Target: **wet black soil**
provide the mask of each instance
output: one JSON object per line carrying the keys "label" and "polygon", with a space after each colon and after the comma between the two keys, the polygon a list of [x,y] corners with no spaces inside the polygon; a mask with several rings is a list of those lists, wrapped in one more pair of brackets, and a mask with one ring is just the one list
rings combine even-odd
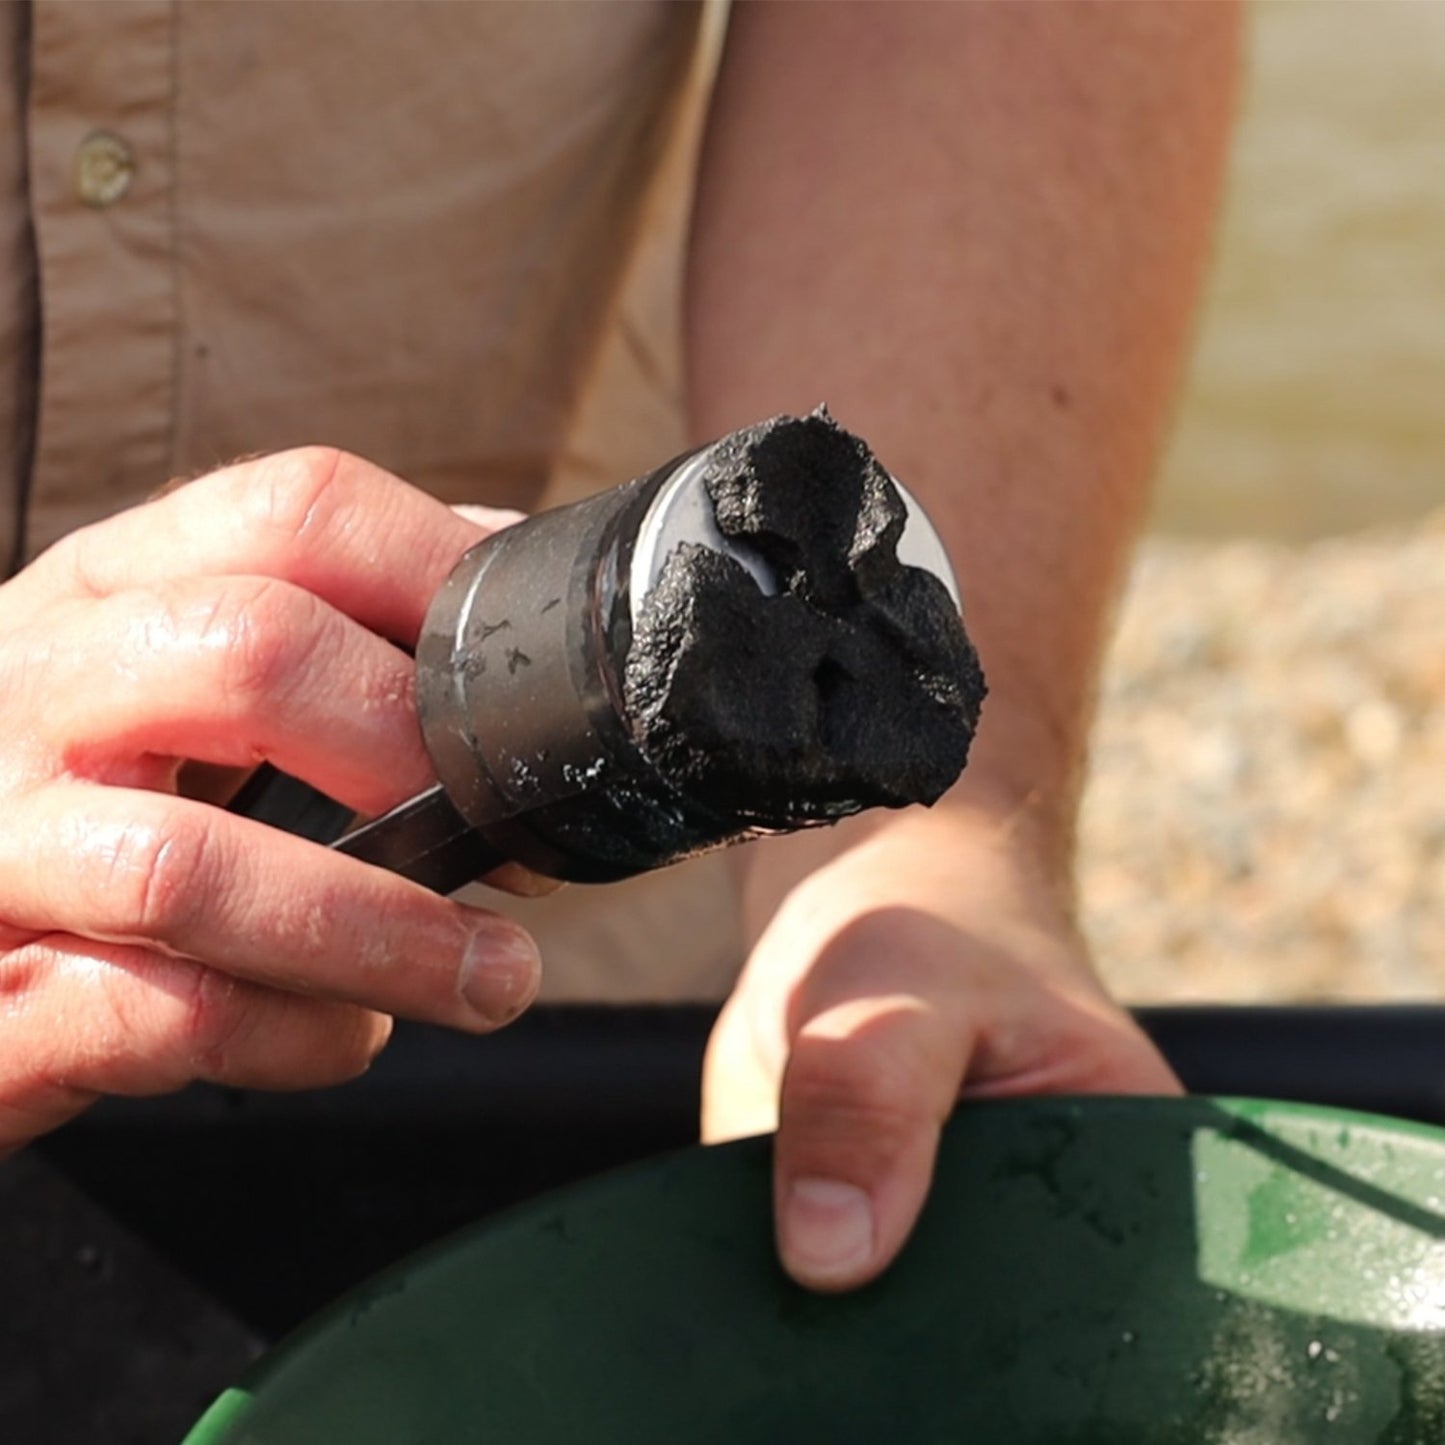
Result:
{"label": "wet black soil", "polygon": [[627,709],[643,751],[677,788],[710,809],[750,827],[783,829],[833,819],[874,806],[933,802],[956,780],[965,764],[986,689],[979,661],[948,590],[932,572],[900,563],[896,548],[907,518],[904,502],[868,446],[820,410],[805,418],[779,417],[734,434],[716,446],[704,480],[723,535],[763,557],[782,589],[766,596],[740,562],[703,545],[685,544],[675,550],[639,611],[624,676]]}

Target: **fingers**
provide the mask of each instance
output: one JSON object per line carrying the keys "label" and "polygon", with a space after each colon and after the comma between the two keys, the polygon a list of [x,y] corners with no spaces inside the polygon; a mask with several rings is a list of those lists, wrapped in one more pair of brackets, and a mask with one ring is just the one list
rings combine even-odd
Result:
{"label": "fingers", "polygon": [[479,1032],[510,1020],[536,994],[537,949],[517,924],[447,900],[390,873],[172,792],[187,759],[211,768],[211,783],[265,759],[363,813],[378,813],[433,781],[416,722],[410,648],[436,591],[462,553],[506,517],[466,518],[356,457],[316,448],[240,463],[66,539],[4,586],[0,692],[6,703],[0,782],[7,813],[0,849],[0,1150],[57,1122],[99,1092],[153,1091],[203,1076],[261,1087],[326,1083],[358,1071],[382,1043],[393,1012]]}
{"label": "fingers", "polygon": [[[974,1043],[974,1027],[943,967],[954,942],[940,924],[937,939],[926,926],[899,930],[887,912],[860,918],[833,941],[834,968],[824,958],[814,975],[813,994],[802,1006],[783,1077],[774,1170],[779,1256],[794,1279],[817,1290],[853,1288],[878,1274],[902,1247],[928,1192],[940,1128],[956,1102]],[[892,982],[888,991],[879,988],[880,974]]]}
{"label": "fingers", "polygon": [[276,577],[313,593],[368,628],[407,646],[413,645],[432,597],[462,553],[484,534],[474,523],[373,465],[334,449],[306,448],[247,461],[209,475],[162,498],[70,535],[11,583],[32,606],[67,595],[102,596],[180,576],[254,575]]}
{"label": "fingers", "polygon": [[6,955],[3,968],[10,983],[24,976],[23,1005],[0,1016],[0,1152],[59,1125],[102,1094],[146,1095],[172,1090],[199,1079],[240,1088],[308,1088],[343,1082],[362,1073],[387,1040],[392,1022],[386,1016],[352,1006],[275,991],[216,973],[198,964],[134,946],[88,942],[52,934]]}
{"label": "fingers", "polygon": [[47,787],[12,800],[6,829],[0,830],[0,893],[7,901],[6,921],[39,936],[60,930],[96,940],[130,943],[195,960],[251,982],[480,1032],[510,1021],[537,993],[540,967],[535,946],[521,926],[496,914],[456,904],[400,877],[263,825],[196,802],[155,793],[74,782]]}
{"label": "fingers", "polygon": [[88,602],[73,602],[50,608],[31,629],[46,666],[25,669],[34,684],[43,679],[43,696],[27,698],[35,721],[30,733],[62,767],[86,777],[107,778],[134,758],[181,757],[218,765],[248,766],[265,759],[363,813],[380,812],[435,781],[415,716],[413,666],[405,653],[297,586],[259,576],[177,580]]}

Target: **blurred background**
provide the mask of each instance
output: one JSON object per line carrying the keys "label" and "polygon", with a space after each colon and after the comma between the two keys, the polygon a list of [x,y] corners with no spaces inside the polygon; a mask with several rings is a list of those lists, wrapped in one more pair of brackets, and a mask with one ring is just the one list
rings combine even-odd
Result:
{"label": "blurred background", "polygon": [[1192,375],[1105,681],[1083,827],[1083,891],[1087,923],[1106,973],[1129,1000],[1445,998],[1445,299],[1445,4],[1404,0],[1257,0],[1249,12],[1248,66],[1223,226]]}
{"label": "blurred background", "polygon": [[[1445,998],[1445,0],[1256,0],[1249,12],[1245,82],[1228,194],[1195,361],[1103,685],[1082,833],[1081,883],[1085,920],[1105,973],[1127,1002]],[[656,463],[659,437],[676,437],[675,264],[691,139],[684,133],[619,319],[565,465],[561,495],[612,482]]]}

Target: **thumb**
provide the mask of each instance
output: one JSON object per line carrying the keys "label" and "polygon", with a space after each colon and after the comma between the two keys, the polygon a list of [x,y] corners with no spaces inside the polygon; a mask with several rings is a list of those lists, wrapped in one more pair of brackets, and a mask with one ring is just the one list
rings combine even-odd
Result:
{"label": "thumb", "polygon": [[849,999],[812,1016],[796,1033],[783,1079],[774,1164],[775,1213],[779,1255],[788,1273],[804,1286],[828,1291],[849,1289],[874,1278],[895,1258],[915,1223],[930,1186],[941,1127],[956,1102],[972,1045],[972,1031],[911,994]]}

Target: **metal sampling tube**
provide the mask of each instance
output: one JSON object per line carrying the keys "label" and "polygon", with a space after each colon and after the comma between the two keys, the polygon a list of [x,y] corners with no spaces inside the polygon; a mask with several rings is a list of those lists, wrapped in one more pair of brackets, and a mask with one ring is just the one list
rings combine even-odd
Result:
{"label": "metal sampling tube", "polygon": [[[418,715],[438,786],[333,842],[341,850],[449,893],[507,861],[556,879],[601,882],[627,877],[750,836],[828,821],[881,801],[890,805],[936,795],[961,770],[982,694],[982,678],[959,621],[957,591],[943,546],[924,515],[856,440],[819,412],[802,421],[784,417],[676,458],[643,478],[576,504],[538,515],[481,541],[458,562],[428,611],[416,653]],[[921,683],[913,715],[886,719],[889,734],[933,731],[937,765],[923,782],[906,748],[882,783],[829,761],[834,743],[869,707],[849,701],[848,686],[866,700],[869,666],[892,665],[901,648]],[[856,514],[850,540],[820,540],[778,500],[784,492],[831,520],[838,509]],[[859,475],[825,498],[804,495],[834,479],[806,473],[838,458]],[[720,504],[719,476],[747,473],[758,461],[762,480]],[[273,800],[252,787],[238,806],[286,825]],[[768,624],[751,653],[730,651],[756,614]],[[850,736],[835,746],[839,756],[868,744]],[[861,617],[870,651],[858,652]]]}
{"label": "metal sampling tube", "polygon": [[691,804],[662,778],[636,745],[627,722],[617,659],[626,658],[631,638],[631,564],[637,536],[652,503],[686,466],[680,460],[626,486],[527,520],[488,538],[466,554],[441,589],[427,616],[417,653],[419,718],[443,791],[464,821],[496,854],[550,877],[596,882],[622,878],[726,840],[735,828]]}

